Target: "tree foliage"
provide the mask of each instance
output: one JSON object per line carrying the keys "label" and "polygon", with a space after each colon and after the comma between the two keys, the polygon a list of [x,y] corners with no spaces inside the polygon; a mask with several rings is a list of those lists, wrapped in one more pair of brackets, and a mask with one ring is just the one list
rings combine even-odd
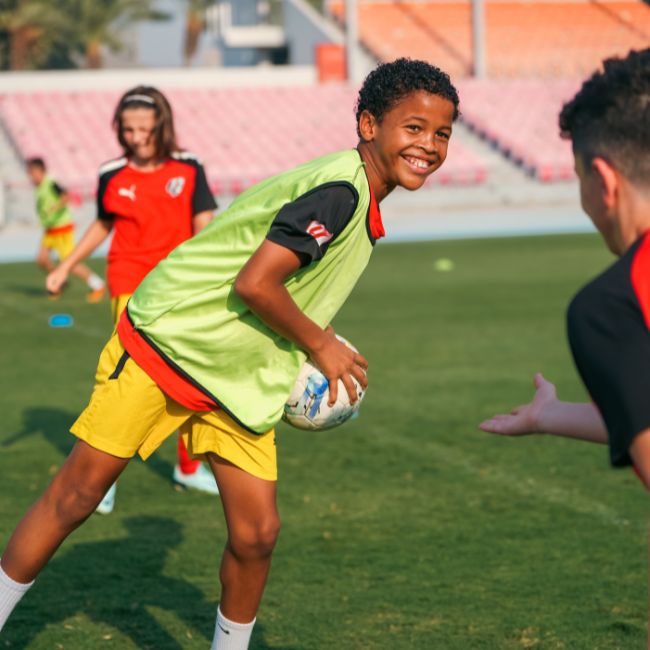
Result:
{"label": "tree foliage", "polygon": [[205,15],[208,8],[214,4],[214,0],[187,0],[185,31],[184,38],[183,54],[184,62],[186,66],[190,65],[191,61],[197,50],[200,36],[205,28]]}
{"label": "tree foliage", "polygon": [[0,6],[0,66],[4,69],[22,70],[43,67],[54,53],[61,36],[67,29],[65,14],[46,0],[3,0]]}
{"label": "tree foliage", "polygon": [[127,25],[146,20],[166,20],[169,16],[155,8],[155,0],[56,0],[0,0],[0,68],[13,70],[40,69],[52,67],[69,67],[75,64],[90,68],[97,68],[102,66],[102,51],[106,48],[116,52],[123,48],[123,42],[120,32]]}

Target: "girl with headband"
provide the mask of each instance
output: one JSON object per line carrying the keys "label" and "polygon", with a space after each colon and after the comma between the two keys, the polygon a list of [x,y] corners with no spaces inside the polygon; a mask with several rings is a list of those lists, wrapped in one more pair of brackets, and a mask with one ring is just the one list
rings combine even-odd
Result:
{"label": "girl with headband", "polygon": [[[69,256],[47,277],[46,288],[56,294],[65,282],[70,271],[99,247],[113,233],[107,260],[107,277],[113,320],[116,324],[132,293],[151,269],[181,243],[191,237],[210,221],[217,206],[208,186],[204,169],[201,163],[192,153],[180,150],[177,144],[171,105],[156,87],[138,86],[124,93],[117,104],[112,123],[123,152],[122,156],[100,166],[97,193],[97,217]],[[218,490],[212,473],[198,461],[191,460],[180,436],[178,440],[178,460],[173,473],[174,481],[184,486],[215,494]],[[115,498],[114,484],[96,510],[107,515],[113,510]]]}

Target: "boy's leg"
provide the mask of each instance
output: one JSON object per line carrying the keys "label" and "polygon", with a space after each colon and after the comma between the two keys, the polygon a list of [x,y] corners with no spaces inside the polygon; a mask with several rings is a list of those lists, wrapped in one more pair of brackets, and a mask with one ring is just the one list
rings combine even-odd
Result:
{"label": "boy's leg", "polygon": [[90,277],[92,273],[91,269],[82,263],[79,263],[73,267],[70,271],[71,273],[85,282],[87,282]]}
{"label": "boy's leg", "polygon": [[249,623],[254,620],[262,595],[270,567],[271,555],[279,533],[280,523],[276,500],[276,482],[255,477],[213,453],[208,453],[207,457],[219,487],[228,529],[228,539],[224,551],[220,572],[222,590],[219,608],[224,617],[235,623]]}
{"label": "boy's leg", "polygon": [[49,249],[41,244],[38,251],[36,258],[37,263],[47,274],[54,269],[54,265],[50,257]]}
{"label": "boy's leg", "polygon": [[1,567],[10,578],[19,583],[29,583],[35,578],[67,536],[92,514],[100,500],[128,463],[129,459],[119,458],[98,450],[80,440],[75,445],[67,460],[39,499],[24,516],[14,531],[0,560]]}
{"label": "boy's leg", "polygon": [[[104,297],[105,291],[105,282],[87,266],[82,263],[78,263],[71,269],[71,273],[78,277],[86,283],[90,290],[87,298],[88,302],[98,302]],[[75,247],[75,239],[73,231],[69,231],[58,235],[55,241],[56,244],[55,249],[59,257],[61,262],[70,255]]]}
{"label": "boy's leg", "polygon": [[98,302],[103,299],[105,292],[105,282],[89,268],[84,264],[80,263],[71,268],[71,273],[83,280],[87,285],[90,291],[87,297],[88,302]]}

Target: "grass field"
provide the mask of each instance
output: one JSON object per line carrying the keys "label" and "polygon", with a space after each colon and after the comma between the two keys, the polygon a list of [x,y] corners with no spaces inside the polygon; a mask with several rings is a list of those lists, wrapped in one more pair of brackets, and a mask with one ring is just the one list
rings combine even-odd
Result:
{"label": "grass field", "polygon": [[[359,418],[338,430],[311,435],[280,426],[278,439],[280,472],[279,497],[283,528],[251,646],[255,650],[386,649],[394,650],[629,649],[644,647],[646,623],[646,496],[631,472],[609,470],[606,448],[543,436],[506,440],[476,430],[479,420],[530,398],[532,374],[539,369],[556,382],[564,399],[585,399],[570,358],[564,335],[564,309],[577,288],[612,260],[595,235],[379,245],[369,269],[334,325],[370,359],[370,387]],[[39,649],[204,649],[209,647],[219,593],[218,564],[226,533],[218,499],[173,489],[170,479],[176,450],[171,439],[147,464],[135,460],[120,481],[114,515],[93,517],[65,543],[16,611],[0,641],[0,647]],[[73,444],[67,429],[89,397],[96,358],[110,330],[109,305],[86,305],[78,282],[58,303],[42,297],[42,277],[33,264],[0,266],[1,421],[0,541],[3,545],[19,517],[43,489]],[[46,319],[54,312],[72,313],[76,324],[71,329],[50,329]],[[433,262],[442,257],[453,259],[454,271],[436,272]]]}

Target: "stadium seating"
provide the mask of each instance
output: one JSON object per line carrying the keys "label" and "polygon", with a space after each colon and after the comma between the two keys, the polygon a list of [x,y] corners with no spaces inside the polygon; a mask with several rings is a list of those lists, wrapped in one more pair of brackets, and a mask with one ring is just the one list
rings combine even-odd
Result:
{"label": "stadium seating", "polygon": [[506,155],[540,180],[547,182],[574,178],[573,161],[570,144],[559,136],[558,115],[564,102],[572,97],[579,88],[579,82],[568,80],[463,80],[458,84],[461,98],[462,119],[472,129],[490,142]]}
{"label": "stadium seating", "polygon": [[[604,57],[626,54],[629,50],[647,47],[650,42],[650,8],[647,4],[626,0],[602,2],[581,0],[558,1],[550,0],[501,1],[485,0],[484,5],[487,73],[491,78],[559,77],[572,78],[581,77],[595,69]],[[398,56],[425,59],[444,69],[454,78],[471,75],[472,69],[471,8],[470,0],[419,2],[376,2],[360,0],[358,25],[361,40],[368,50],[380,60],[392,60]],[[337,20],[344,21],[344,7],[342,2],[329,3],[330,11]]]}
{"label": "stadium seating", "polygon": [[[211,186],[216,194],[235,194],[261,179],[325,153],[354,146],[357,142],[353,108],[357,90],[344,84],[331,83],[317,86],[305,86],[211,89],[164,89],[173,105],[180,145],[196,153],[204,162]],[[97,167],[104,161],[121,154],[111,127],[112,112],[120,94],[107,91],[76,91],[72,92],[19,92],[0,96],[0,118],[22,157],[43,156],[55,175],[70,188],[89,196],[94,190]],[[481,183],[487,176],[486,164],[479,156],[458,142],[454,142],[447,163],[430,181],[440,183]]]}

